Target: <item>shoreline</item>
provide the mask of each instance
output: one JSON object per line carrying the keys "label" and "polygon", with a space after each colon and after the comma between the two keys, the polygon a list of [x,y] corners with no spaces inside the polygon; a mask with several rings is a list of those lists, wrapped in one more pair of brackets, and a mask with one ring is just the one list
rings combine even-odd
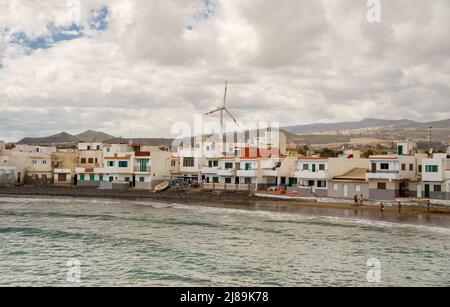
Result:
{"label": "shoreline", "polygon": [[[207,203],[212,204],[233,205],[269,204],[287,205],[295,207],[324,208],[346,210],[355,210],[363,212],[373,213],[380,212],[379,206],[365,204],[361,205],[357,205],[346,203],[336,203],[318,202],[295,199],[270,198],[253,195],[247,193],[231,192],[204,191],[200,190],[188,191],[178,191],[170,190],[160,193],[144,190],[115,191],[107,190],[100,190],[93,188],[42,186],[23,186],[21,187],[0,187],[0,197],[61,197],[109,199],[126,200],[155,200],[167,202],[182,202],[184,203],[193,201],[205,204]],[[401,210],[401,214],[437,214],[450,215],[450,209],[442,207],[432,207],[429,213],[427,208],[423,206],[403,206]],[[387,215],[398,215],[398,206],[386,206],[384,212]]]}

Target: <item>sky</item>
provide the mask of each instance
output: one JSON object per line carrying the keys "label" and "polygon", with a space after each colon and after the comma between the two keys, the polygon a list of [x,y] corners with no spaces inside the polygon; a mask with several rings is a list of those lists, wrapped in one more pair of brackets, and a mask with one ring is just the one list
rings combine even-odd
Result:
{"label": "sky", "polygon": [[380,22],[369,22],[367,16],[370,9],[366,0],[245,0],[0,0],[0,139],[14,141],[26,136],[43,136],[64,131],[72,133],[93,129],[124,137],[169,137],[172,125],[178,121],[192,122],[194,114],[210,111],[221,103],[225,79],[229,82],[227,103],[230,110],[240,122],[280,122],[281,126],[325,122],[354,121],[369,117],[426,121],[450,118],[450,0],[380,0]]}

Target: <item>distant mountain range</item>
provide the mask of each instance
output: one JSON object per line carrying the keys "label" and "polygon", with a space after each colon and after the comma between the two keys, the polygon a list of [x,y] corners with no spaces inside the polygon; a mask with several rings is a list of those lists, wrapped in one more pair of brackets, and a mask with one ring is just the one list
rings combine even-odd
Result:
{"label": "distant mountain range", "polygon": [[58,144],[70,144],[82,142],[93,142],[95,141],[102,142],[115,137],[108,134],[91,130],[89,130],[82,133],[76,135],[72,135],[68,133],[64,132],[57,134],[45,137],[31,138],[27,137],[19,141],[17,144],[39,145]]}
{"label": "distant mountain range", "polygon": [[76,135],[74,135],[64,132],[50,136],[33,138],[27,137],[19,141],[17,144],[40,145],[60,145],[73,146],[80,142],[103,142],[109,144],[128,144],[131,140],[133,144],[138,144],[150,146],[170,146],[174,139],[154,138],[137,138],[133,139],[127,138],[116,137],[103,132],[88,130],[84,132]]}
{"label": "distant mountain range", "polygon": [[[280,129],[286,133],[288,143],[293,144],[315,144],[348,143],[353,139],[363,138],[367,138],[390,141],[400,140],[427,141],[429,138],[429,126],[433,127],[432,133],[433,137],[433,141],[439,141],[445,144],[450,144],[450,119],[431,122],[420,122],[402,119],[400,120],[388,120],[369,118],[354,122],[324,123],[291,126]],[[142,138],[138,139],[118,138],[103,132],[89,130],[79,134],[74,135],[64,132],[46,137],[32,138],[26,137],[16,144],[44,145],[58,145],[73,146],[80,142],[93,142],[95,141],[109,143],[127,143],[131,141],[135,144],[149,145],[154,146],[171,146],[173,139],[167,138]],[[370,130],[362,130],[370,128]]]}
{"label": "distant mountain range", "polygon": [[309,134],[313,133],[334,132],[349,130],[353,130],[366,128],[385,127],[404,127],[408,126],[417,125],[421,123],[410,120],[388,120],[369,118],[367,118],[360,121],[352,122],[326,123],[322,123],[303,125],[299,125],[281,128],[284,130],[291,133],[298,134]]}

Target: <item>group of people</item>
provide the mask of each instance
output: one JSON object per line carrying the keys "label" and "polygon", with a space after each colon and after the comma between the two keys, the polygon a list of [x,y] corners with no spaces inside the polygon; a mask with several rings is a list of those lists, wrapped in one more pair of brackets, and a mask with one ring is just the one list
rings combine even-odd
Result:
{"label": "group of people", "polygon": [[358,195],[356,194],[354,197],[355,206],[356,205],[362,205],[363,203],[363,196],[362,194]]}
{"label": "group of people", "polygon": [[[380,209],[381,213],[384,213],[385,209],[385,206],[383,202],[381,202],[380,205]],[[427,211],[430,212],[431,210],[431,202],[432,201],[428,200],[427,205]],[[398,207],[397,205],[398,211],[398,213],[401,213],[402,206],[401,202],[398,202]]]}

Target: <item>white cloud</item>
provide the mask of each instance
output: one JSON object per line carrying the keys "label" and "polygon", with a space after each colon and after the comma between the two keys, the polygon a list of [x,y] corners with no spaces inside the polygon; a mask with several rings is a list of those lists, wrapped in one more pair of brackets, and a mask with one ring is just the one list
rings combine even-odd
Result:
{"label": "white cloud", "polygon": [[[31,50],[11,42],[11,35],[22,32],[31,39],[49,35],[48,23],[64,28],[73,22],[65,1],[29,1],[0,0],[0,81],[0,138],[11,139],[62,131],[77,132],[86,129],[102,129],[113,134],[125,136],[168,136],[172,123],[178,120],[191,120],[194,112],[205,112],[218,104],[223,94],[223,81],[229,80],[229,106],[240,120],[276,120],[286,124],[298,124],[324,121],[357,120],[367,116],[427,120],[450,117],[450,42],[448,38],[450,3],[446,0],[382,1],[382,23],[372,25],[366,21],[367,8],[363,0],[329,0],[313,1],[227,0],[215,1],[204,18],[195,18],[205,10],[204,0],[147,1],[143,0],[82,0],[80,25],[84,34],[81,38],[53,42],[51,48]],[[105,32],[89,28],[88,23],[93,11],[104,5],[108,7],[108,27]]]}

